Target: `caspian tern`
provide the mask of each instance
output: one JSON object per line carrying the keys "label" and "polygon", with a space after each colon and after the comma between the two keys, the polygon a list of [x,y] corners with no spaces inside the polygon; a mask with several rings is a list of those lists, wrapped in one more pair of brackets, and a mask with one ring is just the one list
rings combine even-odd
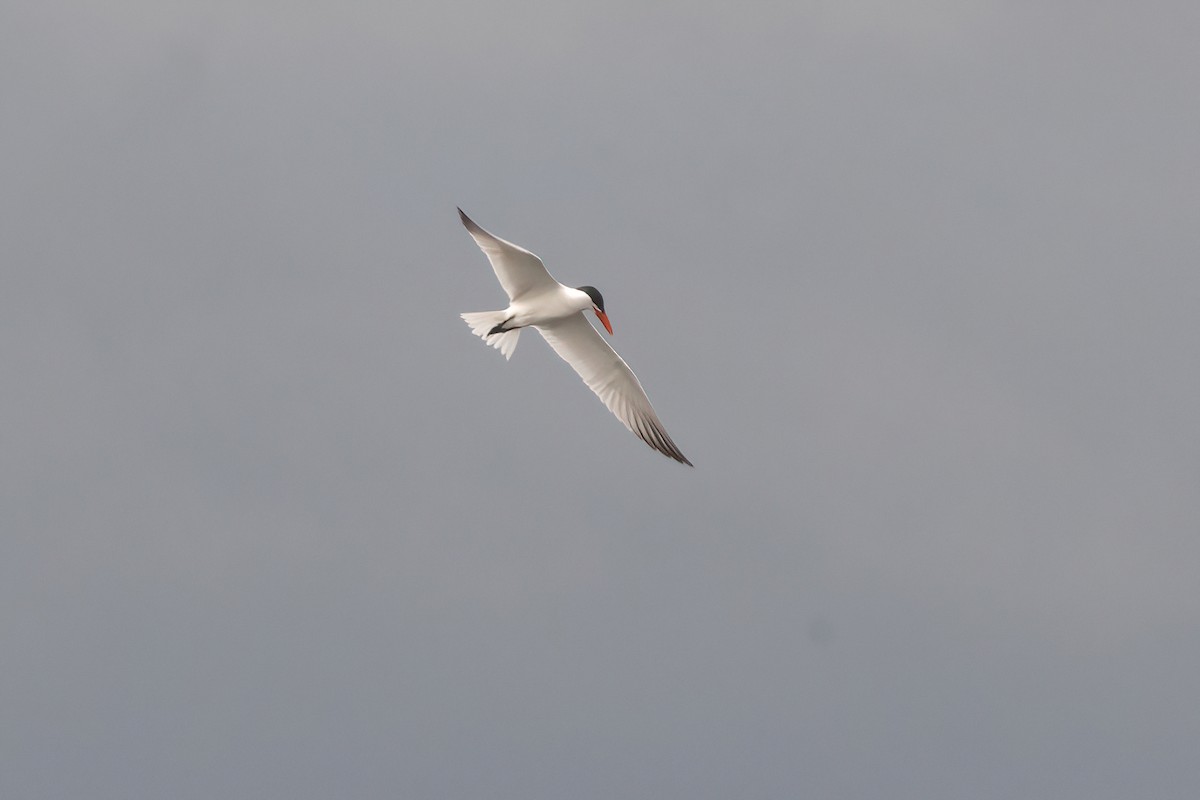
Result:
{"label": "caspian tern", "polygon": [[493,235],[476,224],[459,208],[459,213],[463,224],[487,257],[511,304],[502,311],[462,313],[462,317],[476,334],[509,359],[514,351],[522,328],[533,326],[559,355],[569,364],[615,416],[632,432],[653,449],[688,466],[692,466],[666,432],[635,374],[581,313],[590,308],[612,336],[612,330],[600,292],[591,286],[571,288],[557,282],[548,272],[541,259],[529,251]]}

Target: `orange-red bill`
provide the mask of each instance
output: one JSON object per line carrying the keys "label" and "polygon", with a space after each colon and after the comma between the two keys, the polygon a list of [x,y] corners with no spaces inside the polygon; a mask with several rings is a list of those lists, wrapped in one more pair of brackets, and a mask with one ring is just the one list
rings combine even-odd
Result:
{"label": "orange-red bill", "polygon": [[602,323],[610,335],[613,335],[613,330],[605,312],[595,307],[594,311],[597,317]]}

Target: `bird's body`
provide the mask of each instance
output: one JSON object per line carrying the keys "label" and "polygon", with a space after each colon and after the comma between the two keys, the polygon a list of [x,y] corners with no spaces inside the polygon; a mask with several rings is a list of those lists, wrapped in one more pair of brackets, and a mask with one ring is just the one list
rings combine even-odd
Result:
{"label": "bird's body", "polygon": [[622,423],[652,448],[684,464],[692,466],[667,434],[635,374],[581,313],[592,309],[611,335],[612,331],[605,311],[603,298],[594,287],[569,288],[552,278],[539,258],[527,250],[492,235],[477,225],[459,209],[462,222],[488,258],[510,301],[509,306],[501,311],[465,313],[461,315],[475,333],[510,359],[523,327],[535,327],[560,356],[570,365]]}
{"label": "bird's body", "polygon": [[553,287],[548,287],[534,294],[530,293],[512,301],[505,312],[511,323],[506,323],[506,327],[517,328],[551,323],[592,308],[593,302],[590,296],[580,290],[560,285]]}

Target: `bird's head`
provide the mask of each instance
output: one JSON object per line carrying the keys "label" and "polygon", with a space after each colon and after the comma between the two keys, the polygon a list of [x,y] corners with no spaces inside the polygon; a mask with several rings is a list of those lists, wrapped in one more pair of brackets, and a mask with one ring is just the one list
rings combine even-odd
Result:
{"label": "bird's head", "polygon": [[601,294],[595,287],[589,286],[576,287],[589,296],[593,305],[593,310],[597,317],[602,323],[611,336],[613,331],[605,310],[603,298]]}

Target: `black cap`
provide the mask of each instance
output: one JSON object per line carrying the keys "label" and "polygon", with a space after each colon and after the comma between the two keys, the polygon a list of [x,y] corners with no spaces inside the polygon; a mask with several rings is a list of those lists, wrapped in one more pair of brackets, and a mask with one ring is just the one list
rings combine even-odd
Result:
{"label": "black cap", "polygon": [[600,292],[595,287],[589,286],[576,287],[578,290],[583,292],[590,297],[595,307],[602,311],[605,311],[603,298]]}

